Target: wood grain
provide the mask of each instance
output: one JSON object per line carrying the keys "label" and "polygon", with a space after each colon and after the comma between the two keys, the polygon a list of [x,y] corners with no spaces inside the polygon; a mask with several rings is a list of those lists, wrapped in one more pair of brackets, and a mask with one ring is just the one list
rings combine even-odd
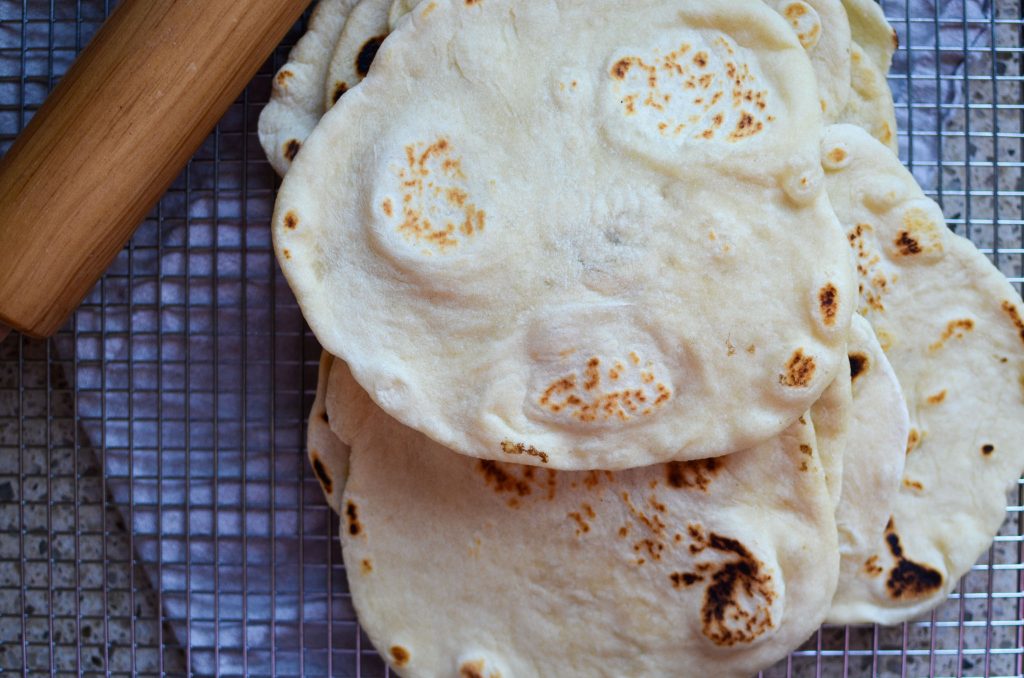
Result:
{"label": "wood grain", "polygon": [[0,162],[0,321],[34,337],[53,334],[86,294],[187,161],[308,4],[308,0],[123,0]]}

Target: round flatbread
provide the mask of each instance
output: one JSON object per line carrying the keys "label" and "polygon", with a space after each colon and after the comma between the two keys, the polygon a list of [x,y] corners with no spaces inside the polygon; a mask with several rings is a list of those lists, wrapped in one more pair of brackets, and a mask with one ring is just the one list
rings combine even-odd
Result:
{"label": "round flatbread", "polygon": [[851,48],[852,80],[852,88],[850,97],[840,118],[841,122],[860,126],[885,145],[895,154],[898,152],[898,139],[896,133],[896,119],[892,93],[885,76],[868,57],[859,45],[853,44]]}
{"label": "round flatbread", "polygon": [[852,325],[849,352],[853,389],[852,421],[845,448],[841,498],[836,513],[841,564],[839,585],[828,618],[829,623],[856,623],[864,621],[851,611],[849,585],[856,583],[860,572],[883,539],[903,478],[906,443],[909,431],[909,416],[900,384],[868,321],[857,314]]}
{"label": "round flatbread", "polygon": [[1000,272],[971,243],[948,230],[939,207],[925,196],[910,174],[889,150],[857,127],[842,125],[827,129],[822,149],[829,195],[856,255],[861,284],[860,311],[871,323],[904,391],[911,425],[903,480],[885,533],[851,581],[846,581],[843,619],[893,624],[915,617],[942,602],[958,580],[990,544],[1005,514],[1005,491],[1016,483],[1024,466],[1024,314],[1019,295]]}
{"label": "round flatbread", "polygon": [[776,438],[756,448],[717,459],[673,463],[623,471],[562,472],[459,456],[390,418],[363,395],[346,407],[364,421],[351,432],[352,458],[344,499],[341,535],[349,588],[361,624],[385,660],[400,676],[639,676],[644,675],[749,676],[793,651],[820,625],[836,582],[838,556],[831,500],[815,446],[813,426],[805,416]]}
{"label": "round flatbread", "polygon": [[340,514],[341,498],[348,471],[349,449],[332,430],[327,405],[327,397],[330,371],[335,360],[328,352],[322,352],[319,368],[316,394],[308,420],[307,429],[307,452],[310,463],[323,491],[328,504],[336,512]]}
{"label": "round flatbread", "polygon": [[855,124],[861,126],[877,139],[889,147],[894,153],[898,153],[898,145],[895,108],[892,93],[887,81],[893,54],[898,45],[898,39],[895,31],[885,18],[881,8],[874,0],[842,0],[848,17],[852,41],[850,50],[851,72],[851,92],[846,105],[836,122]]}
{"label": "round flatbread", "polygon": [[325,81],[325,93],[324,110],[330,109],[344,93],[360,82],[366,75],[381,44],[389,32],[388,17],[391,0],[360,0],[351,11],[331,56]]}
{"label": "round flatbread", "polygon": [[[398,419],[460,453],[563,469],[616,468],[725,454],[773,437],[809,408],[834,377],[842,359],[855,290],[848,249],[822,188],[818,141],[820,112],[808,58],[785,22],[762,2],[602,2],[472,3],[445,1],[420,6],[381,47],[370,76],[325,115],[281,188],[274,216],[275,245],[280,263],[312,328],[326,349],[342,358],[378,404]],[[547,57],[555,49],[562,55],[556,68]]]}
{"label": "round flatbread", "polygon": [[[795,32],[801,44],[807,52],[812,64],[818,85],[821,106],[826,122],[837,122],[849,98],[850,84],[850,25],[842,3],[837,0],[766,0],[764,1],[785,18]],[[389,26],[392,31],[399,20],[424,0],[390,0]]]}
{"label": "round flatbread", "polygon": [[837,0],[764,0],[789,23],[807,52],[814,70],[819,93],[821,107],[826,123],[837,122],[849,99],[851,86],[851,73],[850,54],[851,38],[850,27],[842,2]]}
{"label": "round flatbread", "polygon": [[899,42],[897,33],[887,20],[879,3],[874,0],[841,0],[847,14],[852,38],[863,50],[875,69],[884,75],[888,74],[891,66],[893,55],[898,48]]}
{"label": "round flatbread", "polygon": [[284,176],[308,136],[324,113],[323,92],[329,58],[347,17],[356,0],[320,0],[310,18],[308,30],[291,51],[288,62],[274,76],[270,99],[261,112],[258,124],[258,137],[270,163],[279,175]]}

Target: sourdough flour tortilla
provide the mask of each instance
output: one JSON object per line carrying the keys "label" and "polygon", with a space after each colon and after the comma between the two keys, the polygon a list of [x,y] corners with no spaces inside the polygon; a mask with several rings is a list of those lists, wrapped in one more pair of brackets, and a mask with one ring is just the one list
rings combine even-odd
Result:
{"label": "sourdough flour tortilla", "polygon": [[419,7],[380,48],[370,75],[325,115],[283,183],[274,215],[275,249],[308,321],[326,349],[344,360],[374,400],[393,416],[460,453],[563,469],[616,468],[726,454],[775,436],[811,405],[834,377],[844,353],[854,291],[849,252],[822,188],[818,141],[820,110],[808,58],[785,22],[761,2],[532,2],[524,5],[497,0],[485,3],[438,1]]}
{"label": "sourdough flour tortilla", "polygon": [[312,14],[307,32],[291,51],[288,62],[275,74],[270,99],[259,117],[258,136],[268,160],[278,174],[284,176],[307,136],[317,124],[324,111],[323,92],[328,62],[346,19],[356,0],[321,0]]}
{"label": "sourdough flour tortilla", "polygon": [[380,653],[400,676],[748,676],[777,661],[804,641],[821,623],[836,583],[838,554],[832,509],[809,418],[803,417],[780,435],[756,448],[715,459],[672,463],[622,471],[565,472],[471,458],[453,453],[389,417],[362,393],[343,407],[363,423],[349,429],[352,456],[342,515],[341,538],[352,599],[361,624]]}
{"label": "sourdough flour tortilla", "polygon": [[848,234],[860,272],[860,311],[870,322],[902,386],[911,419],[904,476],[884,537],[860,566],[855,580],[844,582],[844,598],[831,615],[835,619],[893,624],[913,618],[940,603],[993,539],[1005,515],[1005,491],[1017,481],[1024,465],[1024,315],[1019,294],[971,243],[948,230],[938,206],[926,197],[894,154],[857,127],[843,125],[827,129],[822,148],[830,199]]}
{"label": "sourdough flour tortilla", "polygon": [[391,0],[360,0],[352,10],[343,28],[331,55],[325,80],[325,93],[324,110],[330,109],[344,93],[360,82],[366,75],[377,51],[389,31],[388,16]]}
{"label": "sourdough flour tortilla", "polygon": [[328,504],[336,512],[340,514],[341,498],[348,471],[349,448],[332,432],[327,405],[327,397],[330,371],[335,360],[328,352],[322,352],[319,368],[316,394],[307,423],[307,452],[311,466],[321,486]]}
{"label": "sourdough flour tortilla", "polygon": [[881,542],[901,485],[906,455],[905,449],[909,431],[909,417],[899,382],[867,320],[855,315],[848,349],[853,380],[853,417],[846,443],[841,499],[836,514],[841,564],[839,584],[828,621],[835,623],[855,623],[862,620],[847,617],[848,596],[847,585],[856,582],[859,572]]}

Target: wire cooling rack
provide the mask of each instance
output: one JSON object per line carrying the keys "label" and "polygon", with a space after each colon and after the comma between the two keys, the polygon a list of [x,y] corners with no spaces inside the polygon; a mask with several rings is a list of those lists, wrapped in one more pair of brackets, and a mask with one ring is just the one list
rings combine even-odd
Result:
{"label": "wire cooling rack", "polygon": [[[68,324],[52,341],[34,341],[15,335],[0,344],[0,673],[133,675],[382,676],[388,672],[354,621],[332,515],[303,456],[304,417],[312,399],[319,350],[274,262],[268,226],[277,182],[256,140],[256,120],[270,89],[270,78],[304,28],[300,22],[231,109]],[[941,200],[952,227],[973,239],[1019,287],[1024,249],[1024,101],[1021,88],[1022,6],[1018,0],[900,0],[884,6],[902,41],[891,79],[900,115],[901,155],[930,194]],[[998,538],[946,604],[926,619],[896,627],[826,627],[766,676],[1020,676],[1024,671],[1024,496],[1019,485],[1008,498],[1009,516]],[[4,151],[111,8],[106,0],[0,0],[0,151]]]}

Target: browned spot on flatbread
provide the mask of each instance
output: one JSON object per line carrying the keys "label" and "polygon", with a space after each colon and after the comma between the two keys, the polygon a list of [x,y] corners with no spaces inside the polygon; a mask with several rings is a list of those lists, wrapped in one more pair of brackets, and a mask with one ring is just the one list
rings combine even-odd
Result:
{"label": "browned spot on flatbread", "polygon": [[878,563],[880,558],[876,555],[872,555],[864,562],[864,570],[867,575],[874,577],[881,575],[885,570]]}
{"label": "browned spot on flatbread", "polygon": [[751,643],[774,626],[770,607],[776,596],[770,575],[762,571],[764,565],[736,540],[711,533],[705,547],[731,556],[710,575],[711,584],[707,587],[702,608],[702,633],[718,646],[731,646],[741,643]]}
{"label": "browned spot on flatbread", "polygon": [[899,253],[905,256],[915,255],[920,253],[922,249],[918,241],[914,239],[908,231],[901,231],[897,236],[894,242]]}
{"label": "browned spot on flatbread", "polygon": [[277,85],[284,86],[289,78],[293,77],[293,73],[288,70],[282,70],[277,74],[276,79]]}
{"label": "browned spot on flatbread", "polygon": [[599,486],[603,479],[614,480],[614,474],[610,471],[591,470],[584,473],[582,482],[589,490]]}
{"label": "browned spot on flatbread", "polygon": [[600,359],[596,357],[592,357],[588,361],[585,371],[585,377],[586,379],[583,385],[583,390],[590,391],[596,388],[600,385],[601,378],[599,369]]}
{"label": "browned spot on flatbread", "polygon": [[291,260],[292,256],[290,250],[286,249],[285,248],[282,252],[282,253],[286,260]]}
{"label": "browned spot on flatbread", "polygon": [[631,59],[627,58],[623,58],[619,60],[612,66],[611,71],[612,76],[619,80],[624,79],[631,65]]}
{"label": "browned spot on flatbread", "polygon": [[920,432],[916,428],[911,428],[908,435],[908,439],[906,451],[908,455],[919,445],[921,438]]}
{"label": "browned spot on flatbread", "polygon": [[358,518],[358,509],[356,504],[350,500],[346,504],[345,512],[348,531],[351,536],[358,536],[362,531],[362,526]]}
{"label": "browned spot on flatbread", "polygon": [[301,148],[301,143],[295,139],[291,139],[284,145],[284,156],[289,162],[294,160],[294,159]]}
{"label": "browned spot on flatbread", "polygon": [[995,446],[991,444],[986,444],[981,447],[981,451],[983,455],[988,456],[995,452]]}
{"label": "browned spot on flatbread", "polygon": [[579,511],[570,512],[566,515],[576,523],[576,536],[578,537],[590,531],[590,526],[587,520],[596,518],[596,514],[591,506],[586,503],[582,503]]}
{"label": "browned spot on flatbread", "polygon": [[506,454],[511,455],[524,455],[537,458],[544,464],[548,464],[548,455],[546,452],[539,450],[533,446],[522,443],[516,443],[506,440],[501,442],[502,451]]}
{"label": "browned spot on flatbread", "polygon": [[298,225],[298,218],[294,211],[288,211],[284,217],[284,224],[287,229],[291,230],[295,230]]}
{"label": "browned spot on flatbread", "polygon": [[521,497],[531,494],[531,485],[526,481],[519,478],[502,463],[489,460],[479,460],[477,468],[483,476],[487,484],[498,493],[512,493]]}
{"label": "browned spot on flatbread", "polygon": [[688,587],[691,586],[697,582],[704,580],[704,576],[699,574],[688,572],[672,572],[669,576],[671,582],[674,588]]}
{"label": "browned spot on flatbread", "polygon": [[[637,416],[649,416],[671,399],[673,394],[669,386],[658,380],[651,364],[639,372],[640,388],[622,388],[607,390],[607,386],[602,387],[601,360],[595,356],[587,360],[581,380],[574,373],[553,380],[541,394],[537,402],[540,407],[556,414],[564,411],[570,416],[583,423],[604,422],[616,419],[625,422]],[[627,367],[617,360],[608,378],[613,382],[618,380]]]}
{"label": "browned spot on flatbread", "polygon": [[391,656],[396,666],[401,667],[405,666],[409,661],[411,657],[410,652],[402,646],[395,645],[390,648]]}
{"label": "browned spot on flatbread", "polygon": [[[902,217],[902,230],[898,232],[893,242],[897,256],[913,256],[925,253],[943,252],[942,233],[945,229],[934,220],[928,210],[918,207],[911,207],[905,211]],[[891,137],[892,131],[886,123],[878,135],[881,140],[888,141]]]}
{"label": "browned spot on flatbread", "polygon": [[755,119],[753,115],[746,111],[742,111],[739,119],[734,130],[729,134],[728,139],[734,141],[750,137],[756,134],[762,130],[764,126],[762,122]]}
{"label": "browned spot on flatbread", "polygon": [[1024,342],[1024,318],[1022,318],[1020,313],[1015,304],[1005,299],[1002,303],[1002,309],[1010,318],[1015,327],[1018,331],[1022,342]]}
{"label": "browned spot on flatbread", "polygon": [[943,583],[943,578],[941,573],[926,565],[919,564],[905,557],[899,538],[895,531],[893,522],[890,518],[885,538],[890,552],[897,562],[890,571],[886,584],[889,594],[892,598],[910,600],[927,597],[940,588]]}
{"label": "browned spot on flatbread", "polygon": [[386,36],[376,36],[367,40],[360,49],[355,60],[355,65],[356,71],[360,76],[365,77],[368,73],[370,67],[380,47]]}
{"label": "browned spot on flatbread", "polygon": [[827,326],[831,326],[835,324],[839,310],[838,289],[831,283],[827,283],[819,292],[818,299],[823,322]]}
{"label": "browned spot on flatbread", "polygon": [[712,479],[723,463],[719,458],[709,458],[701,460],[694,460],[683,462],[670,462],[666,464],[666,479],[669,486],[679,489],[684,488],[695,488],[706,491]]}
{"label": "browned spot on flatbread", "polygon": [[927,402],[930,404],[939,404],[943,402],[946,398],[947,394],[947,390],[943,388],[943,390],[932,395],[927,397]]}
{"label": "browned spot on flatbread", "polygon": [[363,559],[361,562],[361,570],[364,575],[372,573],[373,569],[371,560],[367,559]]}
{"label": "browned spot on flatbread", "polygon": [[[640,532],[638,541],[633,543],[633,550],[640,556],[641,552],[645,552],[650,559],[656,561],[661,559],[662,553],[670,543],[665,532],[667,526],[665,522],[657,512],[650,514],[646,513],[634,504],[628,492],[622,492],[620,496],[627,507],[633,519],[642,527],[646,528],[647,532]],[[648,558],[638,557],[635,561],[637,565],[642,565]]]}
{"label": "browned spot on flatbread", "polygon": [[838,165],[843,162],[846,158],[846,152],[843,148],[839,147],[834,147],[828,154],[828,158],[834,163]]}
{"label": "browned spot on flatbread", "polygon": [[[406,165],[398,174],[402,196],[402,221],[397,230],[409,240],[428,244],[443,252],[460,244],[460,236],[469,237],[484,231],[486,223],[486,213],[467,200],[468,194],[454,184],[465,180],[461,158],[455,155],[451,143],[444,137],[428,145],[414,144],[405,147]],[[433,200],[459,215],[451,219],[432,217],[430,205]]]}
{"label": "browned spot on flatbread", "polygon": [[918,481],[912,480],[908,478],[904,478],[903,483],[904,487],[917,491],[923,491],[924,488],[922,483]]}
{"label": "browned spot on flatbread", "polygon": [[459,668],[459,678],[485,678],[483,672],[485,665],[482,659],[470,662],[464,662]]}
{"label": "browned spot on flatbread", "polygon": [[[639,552],[644,551],[652,561],[660,561],[662,552],[665,548],[665,544],[658,539],[644,538],[633,544],[633,548],[635,552]],[[637,564],[641,565],[647,560],[644,558],[640,558]]]}
{"label": "browned spot on flatbread", "polygon": [[337,103],[344,94],[348,91],[348,85],[344,82],[336,82],[334,90],[332,96],[332,103]]}
{"label": "browned spot on flatbread", "polygon": [[860,376],[870,367],[868,356],[862,353],[852,353],[847,357],[849,358],[851,379],[855,381]]}
{"label": "browned spot on flatbread", "polygon": [[975,327],[975,322],[970,318],[954,320],[948,323],[939,340],[929,346],[929,351],[936,351],[942,348],[951,338],[963,339],[967,333],[973,331]]}
{"label": "browned spot on flatbread", "polygon": [[333,484],[330,476],[315,450],[310,450],[311,461],[314,472],[318,479],[325,493],[329,496],[332,492]]}
{"label": "browned spot on flatbread", "polygon": [[[799,445],[799,450],[801,454],[807,457],[813,457],[813,449],[810,445],[804,444]],[[808,460],[804,459],[805,460],[801,460],[801,464],[798,470],[805,472],[810,469],[810,465]]]}
{"label": "browned spot on flatbread", "polygon": [[797,349],[792,356],[786,366],[786,371],[779,376],[779,380],[782,385],[790,387],[804,387],[808,386],[813,378],[816,369],[816,365],[813,357],[805,355],[802,349]]}

